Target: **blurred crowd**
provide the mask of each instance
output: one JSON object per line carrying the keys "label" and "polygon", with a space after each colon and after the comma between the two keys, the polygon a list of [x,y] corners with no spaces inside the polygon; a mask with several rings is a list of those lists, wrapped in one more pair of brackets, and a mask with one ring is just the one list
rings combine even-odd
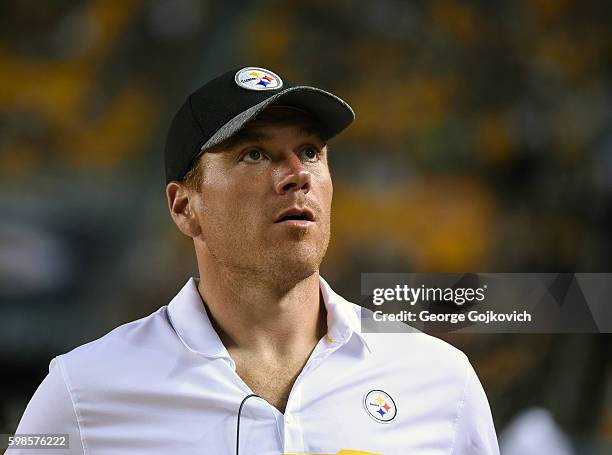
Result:
{"label": "blurred crowd", "polygon": [[[330,144],[334,188],[332,239],[322,274],[341,294],[359,302],[361,272],[612,272],[612,3],[604,1],[538,0],[333,1],[73,0],[38,2],[15,0],[0,3],[0,332],[3,395],[0,401],[0,433],[12,433],[28,399],[45,375],[51,358],[100,336],[119,324],[147,315],[166,303],[196,270],[191,243],[180,235],[167,214],[163,181],[162,149],[170,118],[188,92],[231,67],[263,66],[290,80],[319,84],[346,99],[356,110],[356,123]],[[444,334],[443,338],[464,350],[472,360],[488,394],[505,454],[526,454],[543,439],[547,449],[539,454],[597,454],[612,450],[612,399],[611,338],[608,334],[476,335]]]}

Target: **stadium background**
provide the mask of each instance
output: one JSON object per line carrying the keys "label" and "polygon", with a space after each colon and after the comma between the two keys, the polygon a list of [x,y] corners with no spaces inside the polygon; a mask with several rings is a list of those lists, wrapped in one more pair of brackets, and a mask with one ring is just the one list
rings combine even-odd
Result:
{"label": "stadium background", "polygon": [[[334,91],[353,105],[358,116],[354,125],[332,143],[331,163],[335,188],[332,241],[322,273],[341,294],[358,301],[360,272],[436,272],[612,272],[612,3],[562,0],[479,1],[264,1],[222,2],[188,0],[102,0],[38,2],[15,0],[0,3],[0,350],[1,364],[0,433],[12,433],[28,400],[45,375],[50,358],[164,306],[196,268],[190,241],[182,238],[168,216],[163,191],[162,148],[169,121],[187,92],[232,66],[264,66],[291,80],[309,81]],[[445,336],[470,356],[488,394],[499,434],[519,415],[549,415],[570,439],[576,454],[610,453],[612,442],[612,383],[609,335],[514,335]],[[527,412],[545,408],[550,414]]]}

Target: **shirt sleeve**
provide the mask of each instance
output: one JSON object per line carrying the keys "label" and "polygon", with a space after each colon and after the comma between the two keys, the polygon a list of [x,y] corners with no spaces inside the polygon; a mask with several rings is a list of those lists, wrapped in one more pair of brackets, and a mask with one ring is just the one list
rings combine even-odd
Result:
{"label": "shirt sleeve", "polygon": [[69,446],[68,450],[29,448],[9,448],[4,455],[59,455],[85,455],[81,438],[77,414],[62,371],[61,359],[57,357],[50,362],[49,372],[36,391],[27,406],[15,433],[20,434],[68,434],[68,440]]}
{"label": "shirt sleeve", "polygon": [[452,455],[499,455],[499,448],[495,429],[488,401],[482,386],[472,366],[466,358],[467,366],[467,377],[463,402],[459,412],[457,427],[457,433],[454,448]]}

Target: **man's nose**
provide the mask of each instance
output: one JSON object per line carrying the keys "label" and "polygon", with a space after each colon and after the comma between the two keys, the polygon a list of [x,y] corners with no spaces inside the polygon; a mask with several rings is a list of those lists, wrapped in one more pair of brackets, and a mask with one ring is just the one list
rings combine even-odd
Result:
{"label": "man's nose", "polygon": [[275,189],[278,194],[284,194],[291,191],[302,191],[307,194],[311,188],[311,173],[304,168],[302,163],[299,158],[294,153],[293,155],[283,162],[281,173],[282,177],[281,176],[275,186]]}

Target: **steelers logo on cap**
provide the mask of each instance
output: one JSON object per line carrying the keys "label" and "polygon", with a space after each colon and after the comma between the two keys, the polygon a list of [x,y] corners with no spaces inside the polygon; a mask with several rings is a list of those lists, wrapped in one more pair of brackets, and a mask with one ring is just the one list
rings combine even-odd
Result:
{"label": "steelers logo on cap", "polygon": [[282,88],[283,83],[280,77],[271,71],[257,67],[247,67],[238,71],[235,76],[235,81],[238,86],[246,89],[259,91],[264,90],[272,90]]}
{"label": "steelers logo on cap", "polygon": [[364,397],[364,406],[368,414],[375,420],[380,423],[387,423],[394,419],[397,414],[397,409],[394,401],[389,394],[381,390],[376,389],[368,392]]}

